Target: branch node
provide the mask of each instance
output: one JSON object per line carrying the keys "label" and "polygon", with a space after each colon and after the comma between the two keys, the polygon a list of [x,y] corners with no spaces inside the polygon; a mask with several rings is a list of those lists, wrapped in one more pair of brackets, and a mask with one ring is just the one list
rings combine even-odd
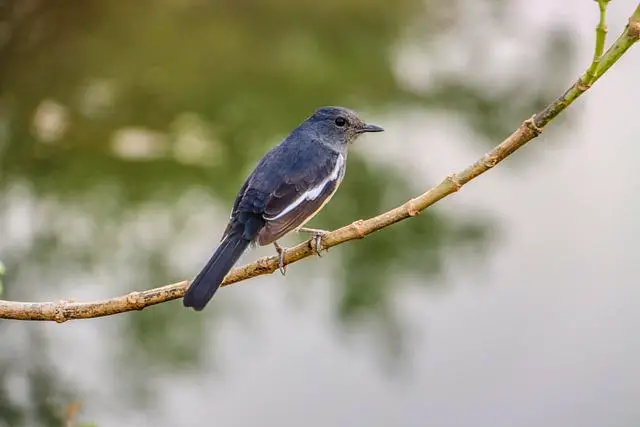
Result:
{"label": "branch node", "polygon": [[279,257],[266,257],[259,259],[257,262],[259,268],[263,271],[272,271],[270,270],[276,271],[277,268],[273,268],[271,267],[272,259],[278,260],[276,259]]}
{"label": "branch node", "polygon": [[536,136],[540,135],[542,132],[542,128],[538,127],[535,122],[535,114],[532,116],[524,122],[524,125]]}
{"label": "branch node", "polygon": [[54,310],[55,310],[54,318],[55,322],[59,323],[63,323],[67,321],[68,320],[65,315],[65,310],[67,303],[68,302],[64,300],[60,300],[56,305]]}
{"label": "branch node", "polygon": [[142,310],[145,306],[146,305],[143,297],[141,293],[137,291],[135,291],[128,294],[126,300],[127,298],[127,302],[138,310]]}
{"label": "branch node", "polygon": [[418,208],[416,208],[416,200],[415,198],[410,200],[407,204],[407,214],[412,217],[418,216],[422,211]]}
{"label": "branch node", "polygon": [[489,154],[485,154],[483,161],[484,166],[485,166],[490,169],[494,167],[498,162],[498,160],[497,156]]}
{"label": "branch node", "polygon": [[628,33],[629,37],[636,40],[640,39],[640,21],[633,16],[629,18],[628,25]]}
{"label": "branch node", "polygon": [[355,221],[351,224],[351,226],[355,233],[358,239],[363,239],[366,235],[366,234],[363,229],[363,226],[364,222],[362,219]]}
{"label": "branch node", "polygon": [[448,176],[447,176],[445,180],[446,181],[448,181],[453,185],[455,193],[461,189],[462,185],[458,178],[457,174],[452,174]]}
{"label": "branch node", "polygon": [[[584,79],[580,78],[577,82],[576,85],[576,89],[581,92],[584,92],[590,89],[591,86],[592,85],[582,80]],[[595,60],[594,59],[594,63],[599,63],[599,59]]]}

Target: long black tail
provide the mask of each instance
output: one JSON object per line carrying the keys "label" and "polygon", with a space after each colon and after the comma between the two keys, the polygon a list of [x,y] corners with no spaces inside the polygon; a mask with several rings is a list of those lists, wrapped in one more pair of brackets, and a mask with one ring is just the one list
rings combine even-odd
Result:
{"label": "long black tail", "polygon": [[186,292],[183,299],[183,305],[186,307],[192,307],[198,311],[202,310],[213,296],[219,287],[224,278],[248,246],[251,241],[244,238],[241,233],[235,233],[226,236],[201,272],[195,278]]}

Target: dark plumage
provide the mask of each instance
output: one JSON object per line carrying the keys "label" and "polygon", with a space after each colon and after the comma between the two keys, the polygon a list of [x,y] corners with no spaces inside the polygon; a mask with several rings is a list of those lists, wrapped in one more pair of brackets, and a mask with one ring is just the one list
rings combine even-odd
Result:
{"label": "dark plumage", "polygon": [[243,185],[233,205],[230,219],[219,246],[204,268],[195,278],[185,293],[183,304],[201,311],[211,298],[228,272],[251,242],[265,245],[273,243],[292,230],[300,228],[324,206],[335,192],[343,178],[346,169],[347,147],[360,133],[383,131],[379,127],[363,123],[353,111],[340,107],[324,107],[319,109],[299,126],[281,143],[266,154]]}

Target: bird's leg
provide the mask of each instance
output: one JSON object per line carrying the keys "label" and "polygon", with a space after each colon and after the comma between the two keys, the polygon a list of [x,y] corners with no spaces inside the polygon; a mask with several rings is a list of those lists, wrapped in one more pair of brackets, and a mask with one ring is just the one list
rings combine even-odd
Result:
{"label": "bird's leg", "polygon": [[321,257],[322,244],[321,240],[323,235],[328,233],[328,231],[319,229],[308,228],[304,227],[301,227],[295,230],[298,232],[302,232],[314,234],[314,246],[311,247],[316,253],[317,255]]}
{"label": "bird's leg", "polygon": [[277,252],[278,252],[279,258],[279,264],[278,264],[280,272],[284,276],[286,272],[286,267],[284,263],[286,248],[281,247],[277,242],[278,241],[274,241],[273,243]]}

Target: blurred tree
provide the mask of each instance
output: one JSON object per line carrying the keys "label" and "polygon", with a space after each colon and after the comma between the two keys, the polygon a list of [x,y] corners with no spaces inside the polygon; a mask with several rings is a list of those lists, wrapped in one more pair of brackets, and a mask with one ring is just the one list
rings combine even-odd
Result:
{"label": "blurred tree", "polygon": [[[211,204],[211,197],[227,206],[256,160],[318,105],[332,104],[381,113],[396,108],[443,108],[464,118],[482,137],[496,140],[557,90],[568,61],[540,61],[536,83],[519,74],[488,92],[484,81],[437,71],[428,87],[411,88],[397,75],[394,55],[402,45],[423,45],[433,51],[440,40],[471,25],[503,26],[506,18],[499,12],[507,1],[476,2],[488,12],[486,21],[463,22],[465,1],[379,0],[281,0],[255,3],[237,0],[191,1],[144,0],[136,1],[30,0],[0,3],[0,232],[10,235],[18,201],[29,206],[29,238],[0,242],[0,251],[10,273],[5,281],[5,298],[28,297],[36,292],[28,277],[48,277],[37,286],[54,287],[76,277],[107,272],[129,286],[153,286],[181,278],[168,250],[195,212]],[[396,271],[404,269],[423,276],[425,285],[442,270],[442,259],[452,246],[485,242],[487,218],[452,219],[431,208],[419,220],[410,221],[354,244],[340,248],[339,299],[336,303],[337,318],[346,321],[367,316],[397,324],[390,301]],[[125,357],[137,362],[130,378],[143,375],[139,366],[189,366],[198,360],[204,316],[193,316],[174,303],[120,318]],[[352,155],[348,176],[339,193],[314,224],[329,228],[376,214],[407,198],[416,188],[398,169],[374,166]],[[0,364],[0,422],[15,427],[25,424],[24,407],[14,403],[4,374],[13,366]],[[570,47],[564,34],[551,32],[539,40],[541,55],[567,55]],[[54,370],[46,370],[48,394],[59,394]],[[379,328],[390,343],[398,342],[400,327]],[[44,416],[37,420],[40,425],[61,425],[54,417]],[[34,339],[30,345],[43,353],[47,345]],[[38,389],[42,375],[28,378]],[[470,65],[480,68],[487,59],[482,57]]]}

